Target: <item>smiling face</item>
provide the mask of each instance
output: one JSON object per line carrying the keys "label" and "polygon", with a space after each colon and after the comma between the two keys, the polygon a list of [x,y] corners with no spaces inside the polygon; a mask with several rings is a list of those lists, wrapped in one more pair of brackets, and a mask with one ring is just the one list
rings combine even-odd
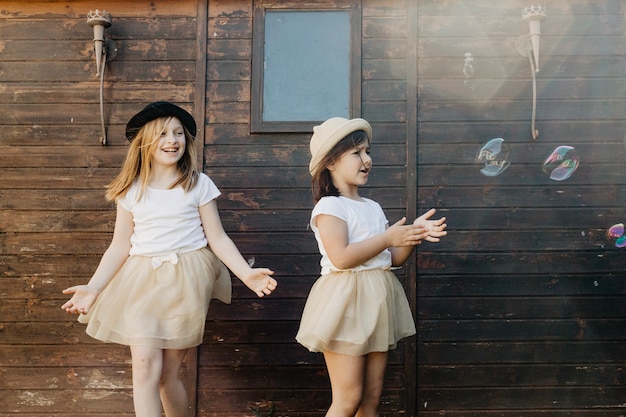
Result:
{"label": "smiling face", "polygon": [[152,164],[166,167],[175,166],[185,153],[186,145],[186,139],[184,129],[182,124],[176,117],[171,117],[166,122],[161,132],[152,154]]}

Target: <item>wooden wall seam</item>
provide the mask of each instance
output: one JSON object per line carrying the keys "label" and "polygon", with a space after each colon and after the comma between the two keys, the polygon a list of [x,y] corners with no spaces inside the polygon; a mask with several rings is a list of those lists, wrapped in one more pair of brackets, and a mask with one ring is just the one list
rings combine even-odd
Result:
{"label": "wooden wall seam", "polygon": [[[418,76],[417,59],[418,30],[417,26],[418,16],[418,2],[408,2],[407,7],[407,114],[407,136],[406,140],[407,182],[406,186],[407,204],[407,219],[415,219],[419,214],[417,204],[417,188],[418,184],[417,171],[417,145],[418,141],[417,116],[417,80]],[[405,365],[407,378],[406,407],[406,413],[407,417],[417,416],[417,367],[419,358],[417,348],[417,336],[413,336],[407,343]],[[418,320],[417,309],[417,290],[419,274],[417,268],[417,256],[418,246],[406,263],[406,289],[415,322]]]}

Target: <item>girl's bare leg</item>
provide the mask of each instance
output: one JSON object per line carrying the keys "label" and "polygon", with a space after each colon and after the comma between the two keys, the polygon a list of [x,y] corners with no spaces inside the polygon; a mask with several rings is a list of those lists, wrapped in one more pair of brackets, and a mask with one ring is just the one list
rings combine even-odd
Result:
{"label": "girl's bare leg", "polygon": [[161,417],[161,403],[159,393],[159,382],[161,377],[163,361],[163,354],[161,349],[142,346],[131,346],[133,393],[133,400],[136,417]]}
{"label": "girl's bare leg", "polygon": [[331,352],[324,352],[324,356],[330,379],[332,395],[332,403],[326,414],[326,417],[353,417],[359,408],[363,394],[365,371],[365,356],[352,356]]}
{"label": "girl's bare leg", "polygon": [[372,352],[366,356],[364,389],[363,396],[359,409],[355,415],[357,417],[379,417],[378,411],[383,388],[384,377],[388,356],[388,352]]}
{"label": "girl's bare leg", "polygon": [[164,350],[163,355],[163,367],[159,386],[161,399],[164,410],[167,417],[189,417],[189,402],[187,393],[180,376],[181,367],[188,349],[181,350]]}

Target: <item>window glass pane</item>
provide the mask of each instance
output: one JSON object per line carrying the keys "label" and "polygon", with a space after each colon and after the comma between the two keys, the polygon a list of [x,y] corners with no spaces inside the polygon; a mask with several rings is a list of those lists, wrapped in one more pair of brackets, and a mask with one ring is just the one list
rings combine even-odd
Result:
{"label": "window glass pane", "polygon": [[350,101],[350,16],[348,11],[267,11],[265,18],[265,30],[262,121],[321,121],[333,116],[349,117]]}

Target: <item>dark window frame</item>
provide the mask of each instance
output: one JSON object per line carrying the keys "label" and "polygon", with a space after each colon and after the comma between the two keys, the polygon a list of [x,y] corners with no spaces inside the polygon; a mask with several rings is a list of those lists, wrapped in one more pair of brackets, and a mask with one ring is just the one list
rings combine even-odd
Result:
{"label": "dark window frame", "polygon": [[350,94],[348,114],[350,118],[361,117],[361,87],[362,83],[361,64],[361,9],[359,0],[343,1],[338,1],[332,4],[324,2],[320,4],[314,4],[307,2],[303,5],[298,1],[289,1],[278,4],[274,1],[263,0],[255,2],[254,10],[252,50],[251,109],[251,132],[255,133],[272,132],[311,132],[314,125],[320,124],[324,120],[312,121],[263,121],[263,95],[264,73],[263,69],[265,38],[265,18],[267,10],[295,11],[299,12],[310,11],[336,11],[343,10],[348,11],[350,18],[350,71],[349,88]]}

